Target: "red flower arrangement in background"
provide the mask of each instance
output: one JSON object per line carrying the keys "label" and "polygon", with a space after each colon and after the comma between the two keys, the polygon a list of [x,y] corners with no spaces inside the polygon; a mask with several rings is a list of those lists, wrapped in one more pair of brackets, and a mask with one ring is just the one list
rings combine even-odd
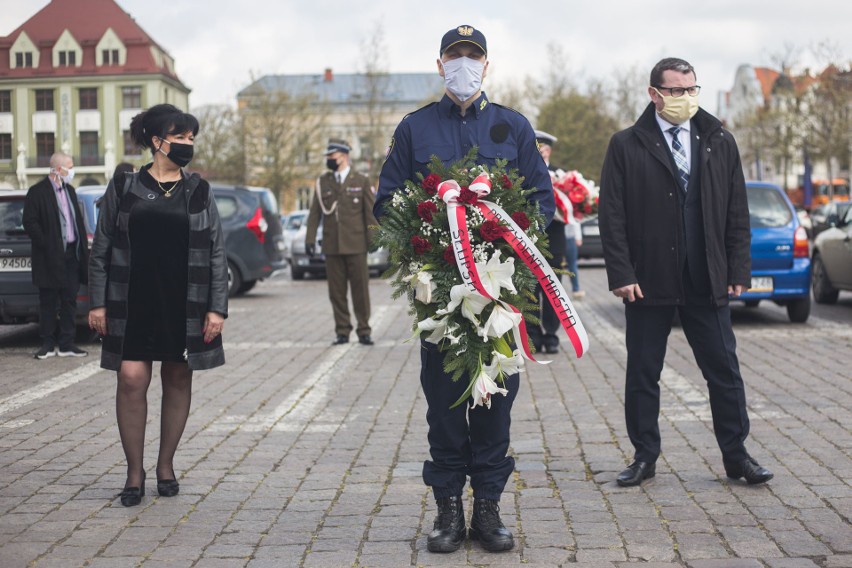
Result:
{"label": "red flower arrangement in background", "polygon": [[576,171],[565,172],[559,169],[552,177],[553,187],[566,195],[571,202],[573,208],[574,216],[579,219],[582,219],[584,215],[596,213],[598,201],[598,189],[594,183],[584,178],[580,172]]}

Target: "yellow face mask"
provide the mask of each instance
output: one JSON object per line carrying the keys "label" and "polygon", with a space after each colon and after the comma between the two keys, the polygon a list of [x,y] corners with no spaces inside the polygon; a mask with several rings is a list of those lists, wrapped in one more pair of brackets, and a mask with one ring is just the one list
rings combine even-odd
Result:
{"label": "yellow face mask", "polygon": [[699,108],[698,96],[691,96],[687,93],[679,97],[669,96],[664,95],[658,90],[654,88],[657,93],[664,100],[664,106],[662,110],[657,112],[662,118],[674,125],[679,125],[691,119],[697,112]]}

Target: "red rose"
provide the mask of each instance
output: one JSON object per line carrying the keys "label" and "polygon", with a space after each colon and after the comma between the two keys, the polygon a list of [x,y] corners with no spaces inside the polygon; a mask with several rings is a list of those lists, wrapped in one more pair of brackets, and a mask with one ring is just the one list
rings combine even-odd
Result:
{"label": "red rose", "polygon": [[478,195],[474,192],[469,189],[468,186],[462,186],[461,189],[460,194],[458,198],[458,202],[464,204],[468,204],[472,205],[477,203],[478,199]]}
{"label": "red rose", "polygon": [[446,262],[451,265],[456,264],[456,258],[454,250],[452,244],[444,250],[443,257]]}
{"label": "red rose", "polygon": [[418,236],[413,236],[410,241],[415,253],[421,255],[431,250],[432,246],[430,242],[426,239],[422,237]]}
{"label": "red rose", "polygon": [[526,214],[522,211],[518,211],[511,214],[511,217],[516,224],[523,230],[525,231],[530,227],[530,222]]}
{"label": "red rose", "polygon": [[480,228],[480,234],[483,239],[490,242],[499,239],[502,235],[502,230],[498,224],[494,221],[488,220],[483,223]]}
{"label": "red rose", "polygon": [[417,209],[418,216],[426,223],[431,223],[433,219],[433,215],[437,210],[437,206],[434,202],[430,201],[426,201],[418,204]]}
{"label": "red rose", "polygon": [[584,202],[588,193],[584,188],[578,186],[573,189],[569,192],[569,198],[574,204],[578,204]]}
{"label": "red rose", "polygon": [[506,189],[510,189],[512,187],[512,183],[509,177],[505,174],[503,174],[503,184]]}
{"label": "red rose", "polygon": [[421,183],[421,187],[430,194],[434,194],[435,193],[440,182],[442,181],[439,175],[434,173],[431,173],[423,179]]}

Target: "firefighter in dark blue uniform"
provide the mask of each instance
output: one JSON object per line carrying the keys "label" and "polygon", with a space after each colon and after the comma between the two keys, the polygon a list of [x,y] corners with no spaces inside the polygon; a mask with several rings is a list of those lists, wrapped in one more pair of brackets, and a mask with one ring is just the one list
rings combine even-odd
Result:
{"label": "firefighter in dark blue uniform", "polygon": [[[491,165],[503,158],[524,177],[523,186],[537,189],[529,198],[537,202],[549,224],[554,212],[551,180],[547,168],[537,149],[534,132],[527,119],[515,111],[490,102],[480,88],[488,66],[485,36],[471,26],[461,26],[446,33],[441,43],[438,71],[445,80],[446,92],[442,99],[406,116],[396,129],[381,173],[374,211],[380,222],[386,204],[406,180],[414,180],[418,172],[427,176],[429,160],[436,154],[446,165],[463,158],[472,147],[478,147],[479,163]],[[434,344],[421,342],[421,384],[428,403],[427,417],[431,460],[424,463],[423,479],[433,490],[438,509],[434,527],[427,540],[428,550],[435,552],[450,552],[458,549],[465,537],[465,521],[462,504],[462,492],[469,475],[474,498],[474,506],[469,535],[490,551],[510,550],[514,545],[512,533],[500,521],[499,500],[514,467],[514,459],[508,455],[511,408],[519,387],[519,376],[515,374],[506,379],[507,397],[493,397],[491,408],[479,407],[469,409],[464,405],[449,409],[469,384],[465,377],[455,383],[443,370],[443,357]]]}

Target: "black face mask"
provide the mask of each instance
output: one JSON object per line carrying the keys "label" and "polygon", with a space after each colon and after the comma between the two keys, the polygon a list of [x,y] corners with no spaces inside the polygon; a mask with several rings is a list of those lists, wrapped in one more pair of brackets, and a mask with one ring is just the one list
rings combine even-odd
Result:
{"label": "black face mask", "polygon": [[327,159],[327,160],[326,164],[328,169],[334,172],[338,171],[339,168],[337,160],[333,159]]}
{"label": "black face mask", "polygon": [[[194,154],[194,146],[191,144],[186,144],[175,142],[169,142],[170,146],[169,151],[166,155],[171,161],[180,167],[184,167],[188,165],[192,159]],[[162,151],[162,143],[159,150]]]}

